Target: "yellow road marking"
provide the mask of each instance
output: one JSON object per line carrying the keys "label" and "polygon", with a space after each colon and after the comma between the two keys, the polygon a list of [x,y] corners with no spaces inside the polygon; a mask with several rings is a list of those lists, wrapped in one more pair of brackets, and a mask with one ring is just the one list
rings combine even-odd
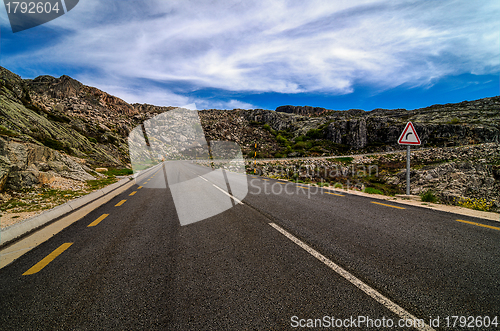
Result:
{"label": "yellow road marking", "polygon": [[276,183],[284,185],[285,185],[288,183],[280,182],[279,181],[277,182]]}
{"label": "yellow road marking", "polygon": [[145,185],[149,183],[147,181],[142,184]]}
{"label": "yellow road marking", "polygon": [[131,196],[132,196],[136,194],[138,192],[136,191],[133,192],[128,195]]}
{"label": "yellow road marking", "polygon": [[297,186],[297,187],[305,189],[309,189],[309,187],[301,186]]}
{"label": "yellow road marking", "polygon": [[97,225],[108,216],[110,215],[108,214],[104,214],[102,215],[97,219],[90,224],[89,223],[88,227],[92,227]]}
{"label": "yellow road marking", "polygon": [[261,179],[264,181],[270,181],[267,179]]}
{"label": "yellow road marking", "polygon": [[144,186],[139,186],[138,189],[142,189],[143,187]]}
{"label": "yellow road marking", "polygon": [[72,245],[74,243],[64,243],[43,259],[28,270],[22,275],[31,275],[36,273],[40,271],[41,270]]}
{"label": "yellow road marking", "polygon": [[115,205],[115,207],[123,205],[127,200],[121,200],[120,202]]}
{"label": "yellow road marking", "polygon": [[380,203],[372,201],[370,202],[376,204],[380,205],[394,208],[399,209],[406,209],[403,207],[396,206]]}
{"label": "yellow road marking", "polygon": [[496,230],[500,230],[500,227],[496,227],[487,225],[474,222],[462,220],[456,220],[456,221],[473,225],[483,227],[492,229]]}
{"label": "yellow road marking", "polygon": [[327,194],[333,195],[337,196],[344,197],[345,195],[338,194],[329,192],[324,192]]}

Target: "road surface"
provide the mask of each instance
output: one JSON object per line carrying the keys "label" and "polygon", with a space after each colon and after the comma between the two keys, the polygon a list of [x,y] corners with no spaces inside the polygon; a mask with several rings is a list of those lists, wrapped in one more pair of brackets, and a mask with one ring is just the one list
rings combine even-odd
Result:
{"label": "road surface", "polygon": [[[247,184],[248,192],[242,200],[224,190],[224,182],[210,181],[211,169],[184,162],[163,166],[156,171],[138,178],[137,184],[4,268],[0,270],[0,330],[284,330],[328,328],[362,330],[395,329],[445,330],[472,329],[459,327],[461,322],[488,323],[486,330],[500,330],[500,225],[494,222],[353,195],[344,191],[322,190],[318,188],[239,174],[229,174],[232,189]],[[229,209],[205,219],[181,225],[180,214],[186,219],[214,206],[226,205],[230,201]],[[407,327],[414,317],[416,327]],[[194,192],[198,198],[189,197],[188,191]]]}

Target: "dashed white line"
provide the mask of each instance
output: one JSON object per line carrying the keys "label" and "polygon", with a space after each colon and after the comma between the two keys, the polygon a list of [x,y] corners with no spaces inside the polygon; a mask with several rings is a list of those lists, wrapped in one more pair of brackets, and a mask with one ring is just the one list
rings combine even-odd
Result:
{"label": "dashed white line", "polygon": [[[243,204],[243,202],[238,199],[227,192],[221,188],[216,185],[212,183],[213,186],[231,198],[236,202],[239,204]],[[202,179],[207,182],[209,182],[209,180],[208,180],[202,176],[198,176]]]}
{"label": "dashed white line", "polygon": [[243,204],[243,202],[233,196],[221,188],[217,186],[214,184],[212,184],[213,186],[231,198],[236,202],[239,204]]}
{"label": "dashed white line", "polygon": [[[405,320],[411,320],[415,321],[419,319],[380,293],[363,282],[359,279],[312,248],[273,222],[268,224],[270,225],[300,247],[309,253],[344,278],[388,309]],[[427,331],[434,331],[434,329],[425,323],[422,327],[415,326],[416,330]]]}

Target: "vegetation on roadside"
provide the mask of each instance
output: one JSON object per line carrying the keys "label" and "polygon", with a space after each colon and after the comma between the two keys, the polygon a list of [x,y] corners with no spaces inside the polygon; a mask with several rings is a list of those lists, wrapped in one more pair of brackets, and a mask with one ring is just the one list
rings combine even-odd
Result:
{"label": "vegetation on roadside", "polygon": [[460,197],[459,199],[455,198],[454,201],[456,204],[463,207],[481,211],[489,211],[490,209],[493,205],[493,201],[487,201],[486,199],[482,198],[470,198]]}
{"label": "vegetation on roadside", "polygon": [[339,157],[341,158],[337,158],[333,159],[333,160],[341,163],[345,165],[351,164],[354,159],[353,157]]}
{"label": "vegetation on roadside", "polygon": [[103,173],[109,177],[110,176],[126,176],[134,174],[132,169],[124,168],[120,169],[116,168],[109,168],[107,172]]}
{"label": "vegetation on roadside", "polygon": [[100,179],[94,180],[89,180],[88,179],[87,184],[91,191],[100,189],[116,182],[117,182],[117,178],[114,176],[108,176],[108,177]]}
{"label": "vegetation on roadside", "polygon": [[423,202],[427,202],[436,203],[438,199],[437,198],[432,190],[428,190],[424,192],[420,195],[421,197],[421,201]]}
{"label": "vegetation on roadside", "polygon": [[[7,212],[12,214],[19,213],[40,211],[53,208],[74,199],[111,184],[117,182],[117,178],[114,176],[106,176],[108,177],[95,180],[88,180],[85,189],[73,190],[64,190],[41,187],[9,192],[10,197],[9,200],[0,204],[0,212]],[[116,173],[124,173],[119,171]]]}
{"label": "vegetation on roadside", "polygon": [[383,195],[383,192],[380,190],[370,187],[366,187],[364,190],[365,193],[374,194],[378,194]]}
{"label": "vegetation on roadside", "polygon": [[0,211],[5,212],[14,213],[31,212],[49,209],[86,194],[89,192],[81,190],[78,191],[43,188],[34,189],[24,190],[17,192],[10,192],[11,197],[12,198],[0,205]]}

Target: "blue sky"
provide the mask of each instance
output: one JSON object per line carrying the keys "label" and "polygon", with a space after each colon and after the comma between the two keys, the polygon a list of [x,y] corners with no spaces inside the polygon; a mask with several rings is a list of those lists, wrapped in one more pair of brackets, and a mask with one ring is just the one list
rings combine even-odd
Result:
{"label": "blue sky", "polygon": [[257,108],[274,109],[281,105],[308,105],[331,109],[418,108],[438,103],[458,102],[500,95],[500,1],[426,1],[318,1],[254,0],[250,1],[164,0],[133,1],[123,0],[81,0],[75,8],[63,16],[43,25],[13,34],[4,7],[0,5],[0,65],[27,79],[46,74],[57,77],[67,75],[132,103],[146,103],[165,106],[196,105],[197,109],[220,108]]}

